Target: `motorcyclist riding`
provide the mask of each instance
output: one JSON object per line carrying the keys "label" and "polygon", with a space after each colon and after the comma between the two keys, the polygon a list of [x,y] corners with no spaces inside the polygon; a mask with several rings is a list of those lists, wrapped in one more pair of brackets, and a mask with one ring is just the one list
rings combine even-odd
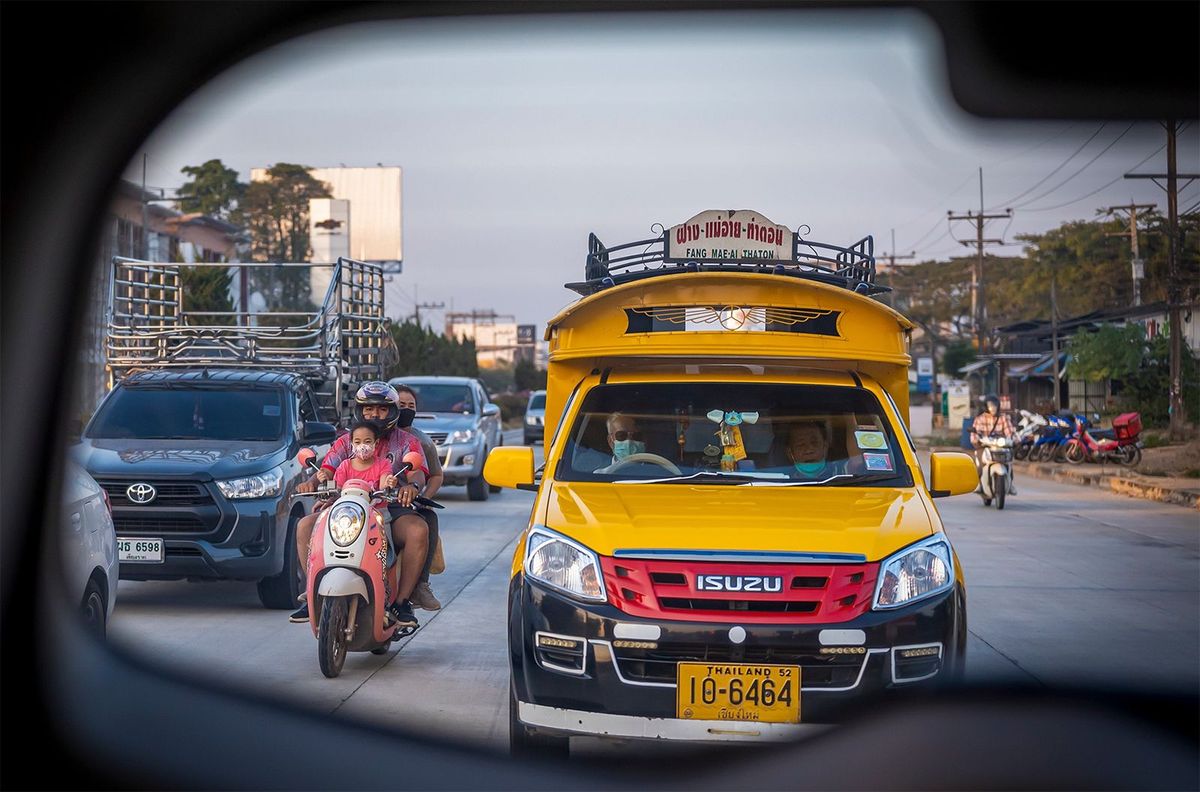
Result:
{"label": "motorcyclist riding", "polygon": [[[984,398],[985,409],[974,418],[970,436],[970,441],[974,449],[973,455],[976,462],[977,470],[982,468],[982,445],[980,441],[980,436],[990,437],[995,436],[1003,436],[1011,439],[1015,438],[1015,430],[1010,420],[1007,416],[1000,413],[1000,400],[995,394],[988,394]],[[1015,483],[1010,468],[1010,485],[1008,490],[1009,494],[1016,495]]]}
{"label": "motorcyclist riding", "polygon": [[[392,522],[392,536],[395,547],[407,550],[400,558],[401,567],[396,601],[389,610],[390,615],[404,626],[416,627],[419,623],[413,614],[410,598],[424,567],[428,550],[429,527],[411,504],[425,484],[428,468],[420,442],[414,435],[396,427],[401,413],[399,394],[384,381],[365,382],[356,392],[353,413],[355,421],[369,421],[379,429],[378,449],[382,456],[392,455],[395,467],[406,461],[413,465],[406,475],[407,482],[400,490],[397,503],[389,504],[389,511]],[[323,460],[317,473],[297,487],[297,492],[313,492],[321,482],[331,480],[339,464],[353,454],[350,434],[344,434],[336,440]],[[297,523],[297,552],[303,569],[307,569],[308,546],[318,513],[312,513]],[[289,617],[292,622],[305,623],[309,620],[308,603],[304,604]]]}

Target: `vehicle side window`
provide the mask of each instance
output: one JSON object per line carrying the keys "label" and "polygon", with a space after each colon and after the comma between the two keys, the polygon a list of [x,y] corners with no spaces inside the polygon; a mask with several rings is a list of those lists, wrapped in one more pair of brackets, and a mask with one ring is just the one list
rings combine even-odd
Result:
{"label": "vehicle side window", "polygon": [[319,421],[318,415],[311,392],[307,390],[302,390],[299,394],[299,409],[300,421]]}

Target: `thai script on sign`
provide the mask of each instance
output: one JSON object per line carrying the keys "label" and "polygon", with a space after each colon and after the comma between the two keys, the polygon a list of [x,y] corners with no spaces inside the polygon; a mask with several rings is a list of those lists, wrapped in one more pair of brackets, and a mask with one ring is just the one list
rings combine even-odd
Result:
{"label": "thai script on sign", "polygon": [[667,231],[667,260],[686,261],[724,261],[748,259],[761,259],[789,261],[793,259],[793,233],[785,226],[775,224],[758,213],[747,210],[724,211],[710,210],[701,213],[682,224],[673,227]]}

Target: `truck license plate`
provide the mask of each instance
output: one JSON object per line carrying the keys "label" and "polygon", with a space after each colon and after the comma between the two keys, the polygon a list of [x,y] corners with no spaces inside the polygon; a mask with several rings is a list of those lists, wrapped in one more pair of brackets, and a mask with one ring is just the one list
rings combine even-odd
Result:
{"label": "truck license plate", "polygon": [[118,558],[119,562],[140,563],[162,563],[164,559],[164,549],[163,540],[159,538],[138,538],[118,537],[117,541],[118,549]]}
{"label": "truck license plate", "polygon": [[677,667],[677,717],[684,719],[770,722],[775,723],[795,723],[800,721],[800,700],[801,668],[797,666],[695,663],[679,663]]}

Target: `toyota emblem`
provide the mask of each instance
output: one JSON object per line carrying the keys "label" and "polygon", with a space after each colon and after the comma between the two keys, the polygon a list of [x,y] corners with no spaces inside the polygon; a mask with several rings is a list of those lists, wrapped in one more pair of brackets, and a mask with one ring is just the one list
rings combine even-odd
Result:
{"label": "toyota emblem", "polygon": [[142,504],[149,504],[157,497],[157,491],[153,486],[147,483],[137,483],[128,487],[126,491],[127,498],[133,503]]}

